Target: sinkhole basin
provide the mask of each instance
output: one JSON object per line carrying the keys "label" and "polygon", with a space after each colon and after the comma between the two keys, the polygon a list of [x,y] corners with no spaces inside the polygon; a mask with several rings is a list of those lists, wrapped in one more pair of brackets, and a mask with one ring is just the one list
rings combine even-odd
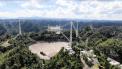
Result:
{"label": "sinkhole basin", "polygon": [[40,59],[49,60],[50,60],[50,58],[54,56],[64,47],[64,48],[68,47],[68,42],[38,42],[29,46],[29,50],[33,53],[38,55],[40,58]]}

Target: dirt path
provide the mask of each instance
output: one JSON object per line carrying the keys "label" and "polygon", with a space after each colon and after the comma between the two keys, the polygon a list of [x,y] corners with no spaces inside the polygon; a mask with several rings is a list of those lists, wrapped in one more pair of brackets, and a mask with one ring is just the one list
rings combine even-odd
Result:
{"label": "dirt path", "polygon": [[83,59],[84,58],[80,58],[82,63],[83,63],[84,66],[83,69],[91,69],[85,62]]}

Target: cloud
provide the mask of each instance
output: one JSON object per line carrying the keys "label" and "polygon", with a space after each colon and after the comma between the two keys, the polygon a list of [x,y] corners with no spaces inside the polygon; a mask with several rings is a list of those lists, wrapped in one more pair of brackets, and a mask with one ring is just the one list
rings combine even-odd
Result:
{"label": "cloud", "polygon": [[30,0],[26,2],[22,4],[21,3],[21,7],[26,8],[32,7],[33,8],[41,8],[41,6],[38,1],[39,0]]}
{"label": "cloud", "polygon": [[4,5],[1,1],[0,3],[0,7],[3,7]]}
{"label": "cloud", "polygon": [[[3,2],[8,5],[5,7],[10,8],[15,10],[13,11],[1,11],[0,9],[0,17],[10,18],[25,17],[33,17],[37,16],[35,17],[57,18],[69,18],[86,19],[107,19],[122,20],[121,17],[122,19],[122,1],[116,0],[27,0],[19,2],[13,4],[13,2],[9,2],[9,5],[8,2]],[[10,7],[10,5],[15,6],[17,7]],[[1,7],[1,2],[0,5]]]}
{"label": "cloud", "polygon": [[[121,8],[122,8],[122,2],[116,1],[116,2],[111,1],[111,2],[101,2],[101,1],[93,1],[93,2],[90,2],[90,1],[88,2],[88,1],[87,2],[82,2],[82,3],[80,3],[79,12],[78,13],[79,13],[79,15],[81,14],[81,15],[84,15],[86,18],[90,18],[90,19],[118,19],[118,20],[122,20],[120,17],[122,17],[122,13],[120,14],[120,12],[122,12],[122,9]],[[119,13],[116,13],[116,14],[112,12],[115,12],[116,11],[116,12],[119,12]],[[117,14],[119,14],[118,16]]]}

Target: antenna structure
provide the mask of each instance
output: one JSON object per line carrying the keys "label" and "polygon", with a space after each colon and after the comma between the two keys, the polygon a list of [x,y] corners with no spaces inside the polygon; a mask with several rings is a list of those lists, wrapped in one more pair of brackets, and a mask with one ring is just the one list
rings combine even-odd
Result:
{"label": "antenna structure", "polygon": [[[70,38],[68,37],[63,33],[61,27],[62,29],[65,25],[66,26],[70,24],[68,23],[63,26],[58,26],[61,28],[56,28],[55,26],[53,30],[53,27],[51,30],[58,31],[62,32],[59,34],[62,34],[69,42],[69,46],[65,48],[69,51],[69,54],[74,54],[75,53],[72,49],[72,40],[73,36],[72,38],[73,33],[72,35],[73,31],[74,28],[76,35],[77,38],[78,36],[78,21],[77,24],[76,22],[77,26],[76,28],[74,24],[71,20],[70,25]],[[50,32],[50,27],[49,29],[50,26],[48,24],[48,29]]]}
{"label": "antenna structure", "polygon": [[78,32],[79,28],[78,22],[75,24],[77,24],[76,35],[77,38],[79,36],[79,32],[78,34],[79,30]]}
{"label": "antenna structure", "polygon": [[22,35],[21,26],[20,19],[19,22],[19,35]]}
{"label": "antenna structure", "polygon": [[70,22],[70,48],[72,45],[72,30],[73,22]]}
{"label": "antenna structure", "polygon": [[75,26],[73,22],[72,21],[72,25],[75,31],[76,37],[79,37],[78,30],[78,21],[76,24],[76,28]]}
{"label": "antenna structure", "polygon": [[5,28],[7,33],[9,33],[9,31],[7,27],[5,21],[4,23],[4,19],[2,22],[3,24],[4,29]]}

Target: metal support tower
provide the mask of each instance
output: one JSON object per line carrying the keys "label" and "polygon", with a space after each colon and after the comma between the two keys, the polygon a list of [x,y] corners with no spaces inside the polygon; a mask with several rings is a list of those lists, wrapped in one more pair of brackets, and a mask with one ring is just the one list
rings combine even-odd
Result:
{"label": "metal support tower", "polygon": [[73,27],[75,31],[76,37],[78,37],[79,36],[78,31],[78,23],[76,23],[76,27],[74,23],[73,22]]}
{"label": "metal support tower", "polygon": [[87,48],[88,44],[89,38],[87,38],[85,42],[85,45]]}
{"label": "metal support tower", "polygon": [[5,22],[3,21],[2,20],[3,25],[6,30],[7,33],[9,33],[9,31],[7,27]]}
{"label": "metal support tower", "polygon": [[92,24],[91,23],[90,28],[93,32],[93,28],[94,29]]}
{"label": "metal support tower", "polygon": [[72,46],[72,28],[73,22],[70,22],[70,46]]}
{"label": "metal support tower", "polygon": [[22,35],[21,28],[21,24],[19,19],[19,35]]}
{"label": "metal support tower", "polygon": [[75,24],[77,24],[76,33],[76,37],[78,37],[79,36],[78,31],[78,22]]}

